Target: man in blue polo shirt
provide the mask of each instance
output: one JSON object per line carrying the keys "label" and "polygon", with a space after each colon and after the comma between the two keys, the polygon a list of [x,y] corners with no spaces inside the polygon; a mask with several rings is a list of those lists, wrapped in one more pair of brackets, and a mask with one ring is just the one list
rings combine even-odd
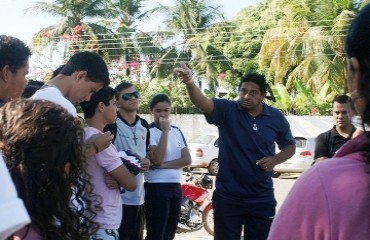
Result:
{"label": "man in blue polo shirt", "polygon": [[[205,114],[209,123],[217,125],[220,137],[219,146],[219,170],[216,180],[216,188],[213,194],[213,199],[215,230],[215,240],[239,240],[244,224],[244,233],[245,239],[266,239],[275,213],[276,202],[273,188],[272,173],[274,166],[290,158],[295,152],[295,142],[292,136],[289,123],[280,111],[270,106],[266,105],[263,101],[267,91],[267,84],[264,76],[254,73],[248,74],[241,78],[239,85],[239,100],[235,101],[220,99],[211,99],[203,95],[192,79],[191,72],[183,62],[179,68],[175,68],[175,73],[186,86],[190,99],[194,105],[202,110]],[[282,151],[275,155],[275,141]]]}

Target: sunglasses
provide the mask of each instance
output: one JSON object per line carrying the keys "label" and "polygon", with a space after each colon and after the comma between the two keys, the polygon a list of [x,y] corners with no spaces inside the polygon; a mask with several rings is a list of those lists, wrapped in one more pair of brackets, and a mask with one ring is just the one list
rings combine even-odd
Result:
{"label": "sunglasses", "polygon": [[126,93],[122,95],[122,99],[126,101],[130,100],[132,97],[138,98],[140,97],[140,93],[137,91],[135,91],[131,93]]}

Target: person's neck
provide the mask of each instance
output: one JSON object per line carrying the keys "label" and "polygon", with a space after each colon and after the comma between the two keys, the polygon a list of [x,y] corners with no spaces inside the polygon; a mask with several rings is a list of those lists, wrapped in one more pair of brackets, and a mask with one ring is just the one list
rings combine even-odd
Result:
{"label": "person's neck", "polygon": [[348,124],[350,125],[342,126],[336,126],[336,129],[338,133],[342,136],[346,138],[348,138],[352,132],[354,128],[352,125],[353,124]]}
{"label": "person's neck", "polygon": [[263,103],[261,103],[258,105],[259,106],[253,109],[247,109],[246,111],[253,117],[255,117],[259,115],[263,112]]}
{"label": "person's neck", "polygon": [[133,124],[135,122],[137,114],[137,111],[128,111],[121,109],[119,109],[118,113],[120,116],[121,117],[129,124]]}
{"label": "person's neck", "polygon": [[67,96],[68,90],[68,82],[70,81],[66,81],[69,79],[63,79],[69,76],[59,75],[57,75],[57,76],[50,80],[47,84],[48,85],[55,87],[61,92],[63,96]]}
{"label": "person's neck", "polygon": [[94,116],[93,118],[86,119],[85,121],[88,126],[93,127],[101,131],[103,131],[104,127],[108,124],[106,122],[102,121],[102,119],[98,117]]}

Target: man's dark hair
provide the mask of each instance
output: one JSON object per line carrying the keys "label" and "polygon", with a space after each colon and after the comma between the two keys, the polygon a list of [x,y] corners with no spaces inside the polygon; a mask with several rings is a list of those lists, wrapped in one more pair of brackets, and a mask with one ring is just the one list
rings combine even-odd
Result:
{"label": "man's dark hair", "polygon": [[19,68],[23,67],[31,55],[31,52],[29,47],[25,45],[25,43],[18,39],[17,38],[5,35],[0,35],[0,70],[2,70],[7,64],[10,68],[11,73],[15,73]]}
{"label": "man's dark hair", "polygon": [[63,64],[61,65],[54,70],[50,79],[52,79],[59,74],[65,65],[66,64]]}
{"label": "man's dark hair", "polygon": [[350,102],[351,100],[351,98],[347,95],[337,95],[337,97],[336,95],[332,101],[332,107],[334,103],[335,102],[342,104],[345,104]]}
{"label": "man's dark hair", "polygon": [[102,82],[104,87],[108,87],[110,83],[108,68],[105,62],[102,57],[95,53],[86,51],[84,52],[79,52],[72,56],[61,70],[60,73],[67,76],[71,76],[74,72],[79,71],[87,71],[87,76],[91,81],[96,82]]}
{"label": "man's dark hair", "polygon": [[116,95],[116,90],[110,87],[105,87],[107,88],[102,88],[97,92],[93,94],[88,102],[87,101],[80,103],[80,105],[83,111],[85,118],[90,118],[94,116],[96,108],[101,101],[104,105],[109,106],[109,104],[110,100],[114,99]]}
{"label": "man's dark hair", "polygon": [[135,86],[131,83],[127,82],[123,82],[121,83],[115,87],[115,89],[117,92],[121,92],[121,91],[130,87]]}
{"label": "man's dark hair", "polygon": [[245,75],[240,79],[239,87],[238,85],[238,90],[240,90],[241,86],[244,82],[252,82],[258,85],[262,93],[266,93],[267,91],[267,84],[266,80],[264,76],[256,73],[249,73]]}

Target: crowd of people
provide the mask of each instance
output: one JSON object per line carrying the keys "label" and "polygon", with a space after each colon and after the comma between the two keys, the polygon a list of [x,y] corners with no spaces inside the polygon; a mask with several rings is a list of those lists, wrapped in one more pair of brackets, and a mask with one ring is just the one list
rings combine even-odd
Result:
{"label": "crowd of people", "polygon": [[[92,52],[78,52],[54,72],[52,78],[46,82],[31,82],[27,85],[26,76],[29,70],[30,48],[17,38],[0,34],[0,183],[0,239],[18,240],[45,239],[67,240],[82,239],[107,239],[143,240],[146,227],[146,240],[174,240],[181,209],[181,171],[192,162],[182,130],[170,124],[171,100],[165,93],[153,95],[148,105],[154,121],[150,124],[138,115],[141,94],[132,83],[123,82],[114,89],[110,87],[108,67],[102,57]],[[342,95],[335,98],[332,104],[335,127],[318,136],[315,151],[316,164],[299,177],[277,214],[272,177],[274,167],[288,159],[295,153],[295,144],[288,121],[279,110],[264,103],[268,87],[264,75],[249,72],[241,78],[238,87],[239,97],[236,101],[206,97],[194,82],[191,70],[184,62],[174,71],[186,88],[191,102],[203,112],[208,123],[216,125],[219,132],[219,170],[212,198],[214,213],[214,240],[239,240],[243,234],[245,239],[259,240],[320,239],[367,239],[370,234],[370,219],[367,212],[370,208],[370,134],[367,127],[370,123],[370,46],[366,43],[370,37],[370,5],[366,5],[354,19],[345,40],[345,51],[347,55],[347,84],[350,95]],[[361,129],[350,122],[352,112],[360,119]],[[78,117],[75,104],[80,104],[85,118]],[[281,150],[275,154],[275,143]]]}

